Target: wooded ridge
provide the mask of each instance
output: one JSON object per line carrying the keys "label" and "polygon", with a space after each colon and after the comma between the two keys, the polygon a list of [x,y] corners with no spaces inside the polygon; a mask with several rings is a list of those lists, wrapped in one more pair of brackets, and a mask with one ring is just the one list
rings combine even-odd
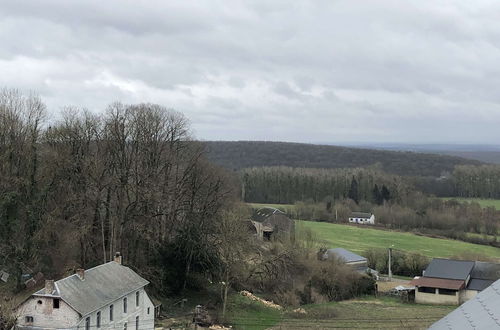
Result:
{"label": "wooded ridge", "polygon": [[253,141],[207,141],[203,142],[207,147],[207,158],[215,163],[228,169],[239,170],[244,168],[266,166],[280,166],[314,168],[342,168],[376,166],[388,173],[409,176],[432,176],[437,177],[446,172],[452,172],[456,165],[480,165],[479,161],[452,156],[410,152],[378,150],[298,143]]}

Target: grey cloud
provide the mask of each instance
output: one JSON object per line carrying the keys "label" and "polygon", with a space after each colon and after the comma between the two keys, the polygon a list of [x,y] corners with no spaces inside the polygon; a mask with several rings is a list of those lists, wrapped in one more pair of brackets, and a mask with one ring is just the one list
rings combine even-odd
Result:
{"label": "grey cloud", "polygon": [[[4,0],[0,13],[0,85],[38,91],[54,113],[66,104],[79,105],[99,112],[116,99],[125,102],[157,102],[184,112],[189,118],[200,139],[274,139],[313,142],[357,141],[440,142],[490,142],[500,137],[495,127],[500,119],[498,86],[500,82],[500,3],[491,0],[440,2],[429,0],[411,2],[392,0],[357,1],[347,0],[325,1],[232,1],[228,2],[196,1],[97,1],[71,2],[60,0],[33,2]],[[364,135],[353,137],[352,128],[361,125],[367,128]]]}

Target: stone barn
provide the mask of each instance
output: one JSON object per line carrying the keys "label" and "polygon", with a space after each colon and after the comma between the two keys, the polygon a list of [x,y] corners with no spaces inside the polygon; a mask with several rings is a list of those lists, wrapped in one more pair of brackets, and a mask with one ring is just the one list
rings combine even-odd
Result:
{"label": "stone barn", "polygon": [[278,209],[270,207],[266,207],[254,210],[250,224],[251,229],[256,235],[259,240],[281,239],[293,239],[295,236],[295,224],[293,220],[288,217],[285,213]]}

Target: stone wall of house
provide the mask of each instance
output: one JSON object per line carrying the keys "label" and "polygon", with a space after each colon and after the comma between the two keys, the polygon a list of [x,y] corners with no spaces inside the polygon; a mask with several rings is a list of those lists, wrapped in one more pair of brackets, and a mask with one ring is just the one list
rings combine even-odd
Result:
{"label": "stone wall of house", "polygon": [[[66,328],[74,327],[80,319],[78,313],[62,300],[59,301],[59,308],[53,308],[53,298],[32,296],[17,309],[16,314],[19,325],[30,325],[48,329],[61,328]],[[26,319],[27,315],[33,317],[33,323],[27,323]]]}

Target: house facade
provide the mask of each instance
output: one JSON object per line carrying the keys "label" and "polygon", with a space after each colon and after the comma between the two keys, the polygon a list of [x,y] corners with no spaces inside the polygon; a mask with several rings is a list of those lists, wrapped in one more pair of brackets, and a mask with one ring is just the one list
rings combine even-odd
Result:
{"label": "house facade", "polygon": [[88,270],[79,269],[75,274],[55,282],[50,280],[46,281],[44,288],[34,293],[16,309],[17,324],[16,329],[34,330],[39,329],[80,329],[84,330],[99,329],[154,329],[154,305],[144,289],[148,282],[128,267],[121,265],[121,256],[117,255],[115,260]]}
{"label": "house facade", "polygon": [[473,298],[480,292],[487,288],[496,280],[500,279],[500,264],[472,261],[454,260],[434,258],[424,272],[422,277],[416,278],[410,283],[416,287],[415,294],[415,302],[427,304],[450,304],[459,305]]}
{"label": "house facade", "polygon": [[374,214],[370,213],[358,212],[352,212],[349,218],[349,223],[365,224],[369,224],[371,225],[375,224],[375,218]]}

